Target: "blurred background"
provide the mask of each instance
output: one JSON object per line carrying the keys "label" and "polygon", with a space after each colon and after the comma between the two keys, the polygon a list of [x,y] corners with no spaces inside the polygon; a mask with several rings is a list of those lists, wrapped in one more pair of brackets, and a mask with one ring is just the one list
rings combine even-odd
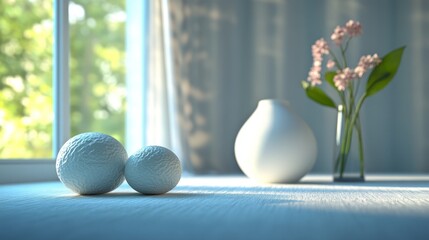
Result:
{"label": "blurred background", "polygon": [[[126,145],[130,152],[141,146],[156,144],[170,147],[179,155],[188,171],[196,173],[239,173],[233,150],[235,137],[242,125],[255,109],[258,101],[267,98],[287,99],[293,108],[310,126],[316,135],[319,151],[313,172],[331,173],[333,158],[336,112],[318,105],[307,98],[300,85],[301,80],[305,80],[312,64],[311,45],[319,38],[329,39],[334,28],[350,19],[360,21],[363,26],[363,35],[352,41],[348,57],[356,65],[361,55],[377,53],[382,56],[394,48],[407,45],[400,69],[391,84],[380,93],[368,99],[361,113],[365,146],[367,172],[429,172],[429,126],[425,123],[429,116],[429,97],[426,93],[429,89],[429,71],[426,66],[429,61],[429,2],[422,0],[359,0],[172,0],[134,1],[130,0],[84,1],[72,0],[69,6],[70,56],[71,136],[88,131],[96,131],[110,134]],[[52,158],[52,0],[0,0],[0,159],[23,159]]]}

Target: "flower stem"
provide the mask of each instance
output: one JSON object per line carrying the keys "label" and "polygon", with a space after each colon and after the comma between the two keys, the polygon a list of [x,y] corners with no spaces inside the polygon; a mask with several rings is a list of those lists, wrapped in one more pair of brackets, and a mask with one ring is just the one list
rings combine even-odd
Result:
{"label": "flower stem", "polygon": [[344,140],[342,143],[341,150],[340,154],[341,154],[340,172],[340,177],[343,177],[344,171],[347,163],[348,155],[350,150],[351,140],[352,139],[351,137],[353,133],[353,126],[348,115],[344,116],[346,117],[345,122],[346,122],[345,129]]}
{"label": "flower stem", "polygon": [[329,49],[329,53],[333,59],[334,63],[335,61],[336,66],[338,69],[339,70],[343,69],[342,68],[342,67],[337,58],[335,54],[330,50]]}
{"label": "flower stem", "polygon": [[350,103],[350,107],[352,108],[348,114],[344,114],[345,119],[345,123],[343,139],[340,143],[340,150],[335,167],[335,171],[338,172],[338,166],[339,168],[339,177],[341,178],[343,177],[352,141],[353,135],[353,130],[356,129],[358,140],[359,148],[360,170],[360,176],[363,177],[364,175],[364,164],[363,143],[361,127],[359,116],[359,113],[363,103],[367,96],[366,93],[361,96],[356,106],[354,106],[354,103]]}
{"label": "flower stem", "polygon": [[[347,68],[348,64],[347,65],[347,60],[345,54],[346,49],[345,49],[341,46],[340,46],[342,58],[343,60],[344,68]],[[348,46],[348,43],[347,44]],[[347,49],[347,46],[346,47]]]}
{"label": "flower stem", "polygon": [[360,118],[358,117],[355,125],[358,136],[359,152],[360,173],[360,177],[363,178],[364,176],[364,155],[363,142],[361,126],[360,122]]}
{"label": "flower stem", "polygon": [[349,45],[349,43],[351,39],[351,37],[349,37],[346,42],[344,49],[344,54],[347,50]]}

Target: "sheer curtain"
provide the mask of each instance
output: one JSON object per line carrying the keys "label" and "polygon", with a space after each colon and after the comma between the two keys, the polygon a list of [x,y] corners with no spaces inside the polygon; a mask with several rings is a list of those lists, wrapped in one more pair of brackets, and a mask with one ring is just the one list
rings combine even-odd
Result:
{"label": "sheer curtain", "polygon": [[[362,111],[362,121],[364,132],[367,172],[429,172],[429,127],[426,123],[429,116],[429,97],[426,93],[429,89],[429,71],[426,66],[429,61],[429,2],[421,0],[402,1],[398,0],[329,0],[321,1],[299,0],[162,0],[153,2],[151,9],[152,16],[149,66],[147,113],[148,120],[145,124],[147,143],[155,143],[169,146],[179,153],[187,170],[198,173],[226,173],[239,171],[235,161],[233,149],[236,134],[255,108],[258,101],[265,98],[276,98],[288,100],[295,111],[303,117],[313,130],[318,142],[319,153],[313,172],[330,172],[332,164],[334,132],[336,112],[320,106],[308,100],[300,86],[300,81],[306,79],[311,63],[311,45],[320,37],[329,38],[333,28],[349,19],[355,19],[363,24],[364,34],[351,45],[350,57],[357,61],[362,54],[377,53],[382,56],[392,49],[403,45],[407,46],[400,70],[391,85],[379,94],[368,100]],[[162,21],[162,11],[168,11],[169,21]]]}

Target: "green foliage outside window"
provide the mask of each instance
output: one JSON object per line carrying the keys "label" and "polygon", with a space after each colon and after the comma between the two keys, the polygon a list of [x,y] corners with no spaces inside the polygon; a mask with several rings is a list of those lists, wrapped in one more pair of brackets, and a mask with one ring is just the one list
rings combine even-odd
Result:
{"label": "green foliage outside window", "polygon": [[[0,159],[11,158],[50,158],[52,153],[52,122],[53,118],[52,101],[52,64],[53,24],[52,19],[53,9],[52,0],[0,0]],[[110,134],[124,144],[125,118],[125,69],[124,65],[125,51],[125,0],[91,1],[76,1],[71,2],[77,12],[70,12],[70,70],[71,132],[72,136],[85,131],[96,131]]]}

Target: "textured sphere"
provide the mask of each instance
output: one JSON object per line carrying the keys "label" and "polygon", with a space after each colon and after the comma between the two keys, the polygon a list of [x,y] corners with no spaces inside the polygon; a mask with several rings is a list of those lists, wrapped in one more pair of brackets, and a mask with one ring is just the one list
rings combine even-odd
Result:
{"label": "textured sphere", "polygon": [[120,142],[108,135],[100,133],[90,132],[77,135],[70,139],[63,145],[58,154],[56,164],[57,175],[64,185],[75,192],[83,195],[98,194],[106,193],[115,189],[124,181],[124,171],[127,155],[126,151]]}
{"label": "textured sphere", "polygon": [[149,146],[138,151],[134,154],[130,156],[126,164],[125,171],[125,177],[129,185],[135,190],[143,194],[162,194],[167,192],[174,188],[178,183],[181,177],[181,164],[177,156],[173,152],[166,148],[158,146]]}

